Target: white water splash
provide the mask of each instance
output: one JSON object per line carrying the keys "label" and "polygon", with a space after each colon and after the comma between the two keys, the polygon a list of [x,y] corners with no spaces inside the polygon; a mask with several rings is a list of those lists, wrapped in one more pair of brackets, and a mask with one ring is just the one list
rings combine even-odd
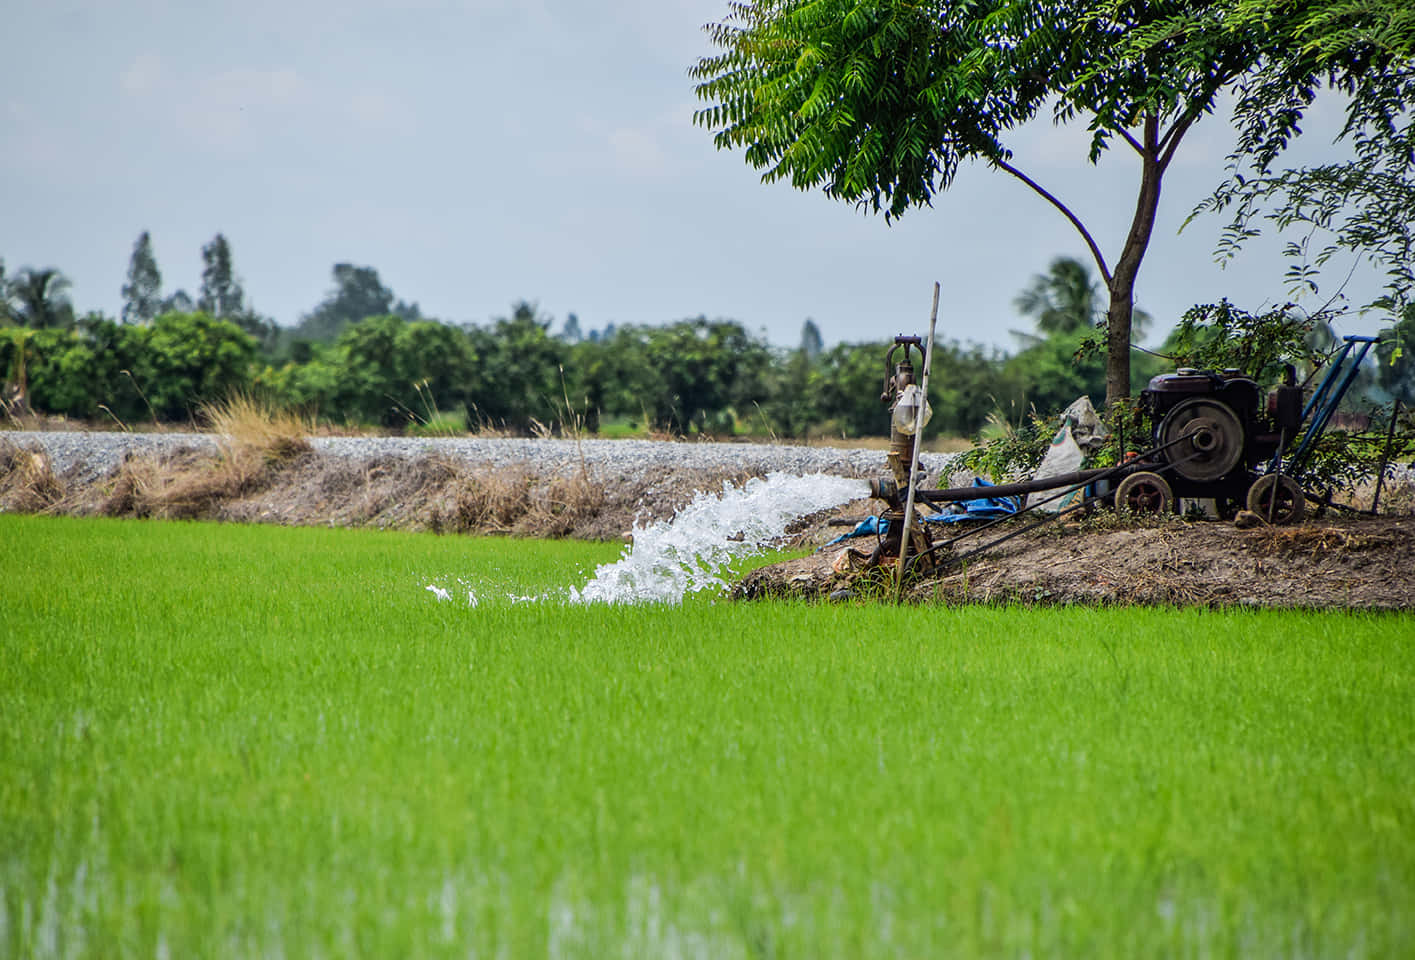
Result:
{"label": "white water splash", "polygon": [[634,528],[633,541],[616,563],[601,565],[583,589],[568,591],[571,603],[678,603],[689,592],[726,587],[720,571],[734,559],[759,553],[782,535],[789,524],[799,517],[868,496],[868,481],[817,474],[800,477],[774,472],[764,479],[752,479],[740,488],[727,484],[720,494],[701,493],[672,519]]}
{"label": "white water splash", "polygon": [[[450,602],[454,599],[450,590],[435,583],[430,583],[424,588],[442,602]],[[466,604],[470,607],[476,607],[479,602],[478,596],[467,581],[459,578],[455,581],[458,586],[466,591]]]}

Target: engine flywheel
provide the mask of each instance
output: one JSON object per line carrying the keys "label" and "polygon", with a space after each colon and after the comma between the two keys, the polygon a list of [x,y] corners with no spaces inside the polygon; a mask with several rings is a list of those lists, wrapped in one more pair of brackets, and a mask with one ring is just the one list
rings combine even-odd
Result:
{"label": "engine flywheel", "polygon": [[1245,440],[1244,430],[1238,418],[1228,406],[1215,400],[1196,398],[1182,402],[1172,409],[1162,422],[1160,430],[1160,443],[1171,444],[1164,452],[1165,458],[1179,475],[1197,482],[1216,481],[1228,474],[1242,459]]}

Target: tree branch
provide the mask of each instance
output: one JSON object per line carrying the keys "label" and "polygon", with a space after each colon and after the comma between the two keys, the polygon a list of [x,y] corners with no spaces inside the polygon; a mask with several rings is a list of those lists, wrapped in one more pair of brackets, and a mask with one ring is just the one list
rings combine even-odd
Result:
{"label": "tree branch", "polygon": [[998,159],[994,161],[998,167],[1016,177],[1049,202],[1067,218],[1082,236],[1098,266],[1100,272],[1107,286],[1111,283],[1112,275],[1101,251],[1089,232],[1076,215],[1061,201],[1021,171],[1002,160]]}
{"label": "tree branch", "polygon": [[1135,151],[1143,157],[1145,154],[1144,149],[1140,143],[1124,128],[1120,128],[1117,132],[1126,140]]}
{"label": "tree branch", "polygon": [[1162,152],[1157,159],[1161,170],[1166,169],[1184,135],[1194,122],[1196,117],[1187,114],[1174,123],[1158,142],[1157,146]]}
{"label": "tree branch", "polygon": [[1162,155],[1158,157],[1161,166],[1166,167],[1183,137],[1198,118],[1200,113],[1191,108],[1185,111],[1159,139],[1157,143],[1157,148]]}

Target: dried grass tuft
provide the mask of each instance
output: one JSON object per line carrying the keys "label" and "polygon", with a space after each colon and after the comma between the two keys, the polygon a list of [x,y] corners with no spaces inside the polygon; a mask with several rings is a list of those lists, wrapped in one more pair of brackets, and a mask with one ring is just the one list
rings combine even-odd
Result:
{"label": "dried grass tuft", "polygon": [[218,444],[228,460],[257,456],[268,465],[286,462],[311,451],[308,436],[314,432],[314,424],[310,419],[287,409],[279,408],[246,394],[235,394],[226,400],[202,408],[202,415],[213,431],[219,435]]}
{"label": "dried grass tuft", "polygon": [[454,462],[447,465],[453,474],[442,482],[442,494],[434,498],[424,516],[428,527],[436,532],[485,534],[545,538],[571,536],[599,516],[608,501],[604,486],[583,470],[567,476],[546,477],[538,474],[527,464],[514,464],[493,468],[469,469],[466,465]]}
{"label": "dried grass tuft", "polygon": [[587,470],[581,470],[569,476],[553,478],[548,484],[533,489],[529,509],[515,526],[515,534],[533,537],[562,537],[570,535],[581,522],[598,514],[605,503],[605,489]]}
{"label": "dried grass tuft", "polygon": [[25,513],[41,512],[57,504],[65,495],[65,485],[54,475],[50,458],[41,450],[22,447],[0,437],[0,508]]}
{"label": "dried grass tuft", "polygon": [[277,409],[253,397],[238,394],[222,402],[203,407],[201,413],[208,426],[216,433],[217,455],[187,448],[161,457],[134,457],[125,459],[114,478],[111,491],[98,507],[103,514],[188,519],[218,515],[224,505],[269,484],[273,471],[312,451],[307,436],[313,425],[294,413]]}
{"label": "dried grass tuft", "polygon": [[451,510],[441,526],[456,532],[473,532],[495,534],[510,534],[517,521],[529,510],[531,489],[535,479],[529,468],[519,465],[469,473],[459,465],[451,482]]}

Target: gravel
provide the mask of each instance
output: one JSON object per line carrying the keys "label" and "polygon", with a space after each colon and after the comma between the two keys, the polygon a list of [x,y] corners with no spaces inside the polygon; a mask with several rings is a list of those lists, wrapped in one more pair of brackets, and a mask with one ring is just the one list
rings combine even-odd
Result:
{"label": "gravel", "polygon": [[[573,473],[583,459],[596,473],[628,477],[677,470],[727,470],[751,472],[824,473],[849,476],[874,476],[887,468],[885,451],[753,443],[669,442],[642,440],[606,440],[520,439],[371,437],[321,437],[310,440],[315,450],[327,456],[364,460],[390,458],[411,460],[432,454],[473,464],[500,465],[516,463],[542,464],[547,472]],[[55,474],[90,482],[111,473],[127,455],[159,454],[184,448],[215,451],[217,438],[209,434],[181,433],[153,434],[73,431],[8,433],[4,436],[23,446],[44,448]],[[930,474],[938,477],[955,454],[924,454],[921,459]]]}

